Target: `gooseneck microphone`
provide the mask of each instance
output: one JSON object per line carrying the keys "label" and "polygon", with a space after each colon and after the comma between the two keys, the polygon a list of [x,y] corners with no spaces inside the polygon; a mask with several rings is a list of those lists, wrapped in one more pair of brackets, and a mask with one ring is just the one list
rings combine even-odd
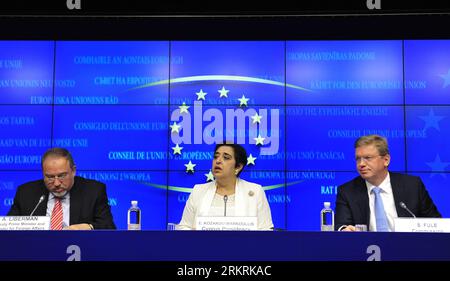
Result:
{"label": "gooseneck microphone", "polygon": [[226,216],[226,211],[228,196],[226,195],[225,194],[223,198],[224,202],[224,216]]}
{"label": "gooseneck microphone", "polygon": [[40,204],[44,201],[45,197],[45,195],[42,195],[39,199],[39,200],[35,207],[31,213],[30,216],[32,216]]}
{"label": "gooseneck microphone", "polygon": [[416,217],[413,212],[411,212],[404,202],[400,201],[402,202],[399,202],[400,207],[406,210],[412,217],[416,218]]}

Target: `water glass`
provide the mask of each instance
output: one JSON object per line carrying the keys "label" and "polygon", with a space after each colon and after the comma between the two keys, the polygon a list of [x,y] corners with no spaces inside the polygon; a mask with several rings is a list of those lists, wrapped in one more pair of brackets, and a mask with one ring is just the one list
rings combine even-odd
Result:
{"label": "water glass", "polygon": [[173,231],[177,230],[177,224],[175,223],[168,223],[167,226],[167,231]]}

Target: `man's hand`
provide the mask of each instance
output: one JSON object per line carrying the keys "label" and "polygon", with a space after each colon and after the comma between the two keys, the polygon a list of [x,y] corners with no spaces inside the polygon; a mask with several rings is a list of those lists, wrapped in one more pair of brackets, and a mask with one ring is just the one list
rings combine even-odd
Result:
{"label": "man's hand", "polygon": [[351,225],[347,225],[346,227],[341,230],[342,231],[357,231],[355,226]]}
{"label": "man's hand", "polygon": [[66,230],[92,230],[91,226],[89,224],[83,223],[81,224],[77,224],[71,225],[68,227],[64,229]]}

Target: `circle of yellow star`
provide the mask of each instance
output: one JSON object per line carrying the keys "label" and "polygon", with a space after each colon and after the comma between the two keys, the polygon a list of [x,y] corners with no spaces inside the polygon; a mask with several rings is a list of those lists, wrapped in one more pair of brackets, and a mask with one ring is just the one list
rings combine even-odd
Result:
{"label": "circle of yellow star", "polygon": [[180,114],[185,113],[189,113],[188,110],[190,106],[187,106],[185,102],[183,102],[183,103],[180,107],[179,105],[180,110]]}
{"label": "circle of yellow star", "polygon": [[246,98],[244,94],[242,97],[238,99],[240,102],[240,106],[239,104],[240,108],[242,106],[248,106],[247,102],[249,101],[249,98]]}
{"label": "circle of yellow star", "polygon": [[202,88],[199,93],[198,91],[196,94],[197,96],[197,100],[205,100],[205,95],[206,97],[207,93],[202,91]]}
{"label": "circle of yellow star", "polygon": [[173,151],[173,153],[174,155],[179,154],[181,155],[181,151],[183,148],[184,147],[180,147],[178,143],[177,143],[175,147],[172,147]]}
{"label": "circle of yellow star", "polygon": [[194,168],[196,165],[197,164],[193,164],[190,160],[188,164],[184,164],[186,167],[186,172],[189,172],[194,173]]}
{"label": "circle of yellow star", "polygon": [[247,159],[247,165],[255,165],[255,162],[254,162],[257,158],[252,156],[252,155],[251,153]]}
{"label": "circle of yellow star", "polygon": [[218,90],[218,91],[220,94],[220,98],[223,97],[228,97],[228,94],[229,90],[226,90],[223,86],[221,90]]}
{"label": "circle of yellow star", "polygon": [[261,144],[259,145],[264,145],[264,142],[265,138],[261,137],[260,133],[257,138],[254,138],[255,142],[256,140],[256,145]]}
{"label": "circle of yellow star", "polygon": [[208,172],[210,173],[204,174],[207,178],[206,180],[207,182],[212,181],[214,181],[214,177],[211,170]]}
{"label": "circle of yellow star", "polygon": [[254,113],[256,114],[250,117],[253,119],[253,124],[256,123],[260,123],[262,116],[258,115],[258,113]]}
{"label": "circle of yellow star", "polygon": [[179,129],[182,127],[180,126],[175,122],[174,121],[173,125],[170,125],[171,131],[171,133],[179,133]]}

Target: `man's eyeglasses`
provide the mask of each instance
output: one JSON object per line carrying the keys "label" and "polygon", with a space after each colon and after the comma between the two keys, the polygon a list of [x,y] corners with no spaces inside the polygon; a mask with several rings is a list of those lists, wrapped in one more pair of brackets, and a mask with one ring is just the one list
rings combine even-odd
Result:
{"label": "man's eyeglasses", "polygon": [[48,176],[50,175],[45,175],[45,179],[49,182],[54,182],[56,179],[60,181],[64,180],[67,177],[68,173],[66,172],[58,175]]}
{"label": "man's eyeglasses", "polygon": [[363,161],[367,163],[367,162],[371,162],[373,160],[377,157],[379,157],[382,155],[378,155],[376,156],[366,156],[356,157],[355,159],[356,163],[360,163],[358,162]]}

